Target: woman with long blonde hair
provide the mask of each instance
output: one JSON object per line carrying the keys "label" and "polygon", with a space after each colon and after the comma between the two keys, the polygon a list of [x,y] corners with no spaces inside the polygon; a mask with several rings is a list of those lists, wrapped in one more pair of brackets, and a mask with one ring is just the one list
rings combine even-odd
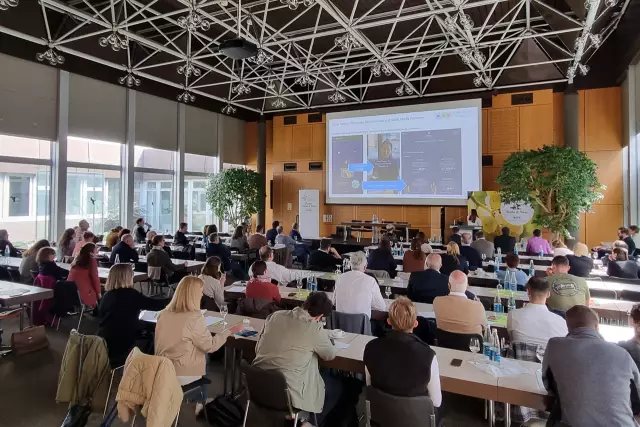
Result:
{"label": "woman with long blonde hair", "polygon": [[469,270],[468,267],[468,263],[465,257],[461,255],[459,245],[455,242],[452,241],[447,244],[446,249],[447,253],[441,255],[442,261],[442,266],[440,270],[442,274],[448,275],[455,270],[460,270],[467,274]]}
{"label": "woman with long blonde hair", "polygon": [[168,304],[169,299],[155,299],[147,297],[133,288],[133,270],[129,264],[115,264],[110,268],[105,288],[106,292],[99,304],[99,322],[98,335],[105,339],[108,348],[110,364],[114,367],[121,366],[130,352],[141,337],[142,326],[139,318],[141,310],[160,311]]}

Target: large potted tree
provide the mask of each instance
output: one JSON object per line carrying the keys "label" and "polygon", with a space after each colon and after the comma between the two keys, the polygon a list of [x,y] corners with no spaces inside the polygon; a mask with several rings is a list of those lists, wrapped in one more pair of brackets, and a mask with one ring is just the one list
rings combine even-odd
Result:
{"label": "large potted tree", "polygon": [[234,227],[243,222],[244,218],[249,217],[257,213],[260,202],[259,186],[260,174],[252,170],[245,168],[231,168],[210,176],[206,189],[206,198],[215,215],[227,222],[230,227]]}
{"label": "large potted tree", "polygon": [[510,155],[505,162],[496,182],[501,186],[500,195],[503,202],[516,204],[528,203],[537,208],[533,222],[538,225],[549,229],[554,233],[556,238],[570,236],[569,232],[577,229],[579,214],[590,211],[593,204],[602,199],[605,187],[597,179],[597,165],[582,152],[569,147],[545,146],[539,149],[517,152]]}

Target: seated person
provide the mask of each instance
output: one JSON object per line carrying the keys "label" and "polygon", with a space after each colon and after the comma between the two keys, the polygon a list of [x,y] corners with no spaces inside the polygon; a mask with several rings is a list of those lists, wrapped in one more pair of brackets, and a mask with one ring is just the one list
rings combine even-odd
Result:
{"label": "seated person", "polygon": [[396,268],[397,264],[392,253],[390,240],[385,239],[381,239],[378,248],[370,251],[367,262],[369,270],[387,271],[391,278],[395,278],[397,274]]}
{"label": "seated person", "polygon": [[442,266],[440,272],[445,275],[450,275],[453,271],[458,270],[464,272],[466,275],[469,271],[467,259],[461,255],[459,245],[453,241],[448,243],[446,247],[447,253],[442,255]]}
{"label": "seated person", "polygon": [[635,254],[636,247],[635,243],[633,239],[630,235],[630,230],[625,227],[620,227],[618,230],[618,238],[626,243],[628,248],[628,254],[632,256]]}
{"label": "seated person", "polygon": [[452,230],[452,234],[449,239],[448,243],[454,242],[460,246],[462,242],[462,236],[461,236],[459,227],[452,227],[451,230]]}
{"label": "seated person", "polygon": [[509,311],[507,321],[507,329],[512,342],[521,342],[546,346],[549,339],[555,337],[562,337],[566,336],[568,332],[565,320],[560,316],[554,313],[550,312],[546,305],[546,301],[550,294],[549,289],[549,284],[545,278],[537,277],[532,277],[527,282],[526,287],[529,300],[528,304],[522,308]]}
{"label": "seated person", "polygon": [[433,309],[438,327],[440,329],[448,332],[462,334],[482,334],[487,325],[487,320],[485,311],[482,303],[468,299],[466,292],[468,284],[467,277],[463,272],[455,270],[449,277],[449,285],[450,291],[449,295],[436,297],[433,302]]}
{"label": "seated person", "polygon": [[214,300],[215,304],[219,307],[224,303],[224,285],[226,280],[226,276],[222,270],[222,261],[217,256],[212,256],[207,259],[201,271],[201,273],[198,277],[203,281],[204,285],[203,290],[204,295]]}
{"label": "seated person", "polygon": [[256,233],[248,237],[248,243],[249,249],[259,249],[263,247],[268,245],[267,240],[264,234],[264,225],[257,225],[256,229]]}
{"label": "seated person", "polygon": [[[540,229],[534,229],[532,237],[528,239],[527,243],[526,252],[532,255],[538,255],[542,251],[545,255],[549,255],[553,254],[553,251],[549,244],[547,240],[541,237],[542,233]],[[504,249],[502,252],[505,253]]]}
{"label": "seated person", "polygon": [[269,244],[274,245],[275,245],[275,239],[278,234],[277,229],[277,228],[280,224],[278,220],[272,222],[272,229],[268,230],[266,234],[266,238]]}
{"label": "seated person", "polygon": [[386,311],[386,304],[382,297],[378,283],[375,279],[364,272],[367,268],[367,264],[365,256],[363,252],[359,251],[352,254],[351,259],[352,270],[339,275],[336,281],[332,297],[337,312],[353,314],[365,314],[371,319],[371,310]]}
{"label": "seated person", "polygon": [[5,229],[0,229],[0,256],[5,256],[7,246],[9,249],[9,257],[18,257],[18,252],[9,240],[9,232]]}
{"label": "seated person", "polygon": [[425,264],[427,256],[421,249],[421,244],[415,237],[411,242],[410,250],[405,252],[403,258],[403,272],[411,273],[417,271],[423,271],[425,268]]}
{"label": "seated person", "polygon": [[82,236],[83,236],[82,240],[78,241],[75,245],[72,256],[73,254],[74,258],[80,251],[83,246],[88,243],[93,243],[95,238],[95,234],[89,231],[85,231]]}
{"label": "seated person", "polygon": [[121,366],[139,338],[141,337],[142,325],[139,319],[140,312],[144,310],[159,311],[166,307],[169,299],[161,299],[149,298],[133,288],[133,270],[127,264],[116,264],[110,269],[105,288],[106,292],[100,302],[99,309],[99,319],[98,336],[105,339],[109,353],[109,358],[112,367]]}
{"label": "seated person", "polygon": [[241,225],[236,227],[234,233],[231,238],[229,246],[239,251],[243,251],[249,248],[247,237],[245,236],[243,227]]}
{"label": "seated person", "polygon": [[518,255],[512,253],[508,253],[505,260],[507,265],[507,269],[501,269],[496,272],[498,278],[503,285],[505,280],[506,272],[515,273],[516,282],[518,286],[518,290],[523,290],[527,282],[528,278],[527,274],[523,271],[518,269],[518,265],[520,264],[520,260]]}
{"label": "seated person", "polygon": [[97,249],[94,243],[86,243],[77,255],[74,260],[69,271],[68,280],[75,282],[81,299],[83,304],[90,307],[95,307],[100,299],[102,291],[98,270],[98,265],[95,257]]}
{"label": "seated person", "polygon": [[75,234],[75,230],[72,228],[68,228],[61,234],[57,243],[56,252],[56,257],[59,262],[63,262],[65,257],[72,257],[75,244],[73,241]]}
{"label": "seated person", "polygon": [[32,284],[33,282],[32,272],[37,272],[39,268],[36,259],[38,253],[41,248],[48,247],[50,246],[49,241],[45,239],[41,239],[35,243],[25,251],[22,253],[22,257],[19,269],[21,283]]}
{"label": "seated person", "polygon": [[580,277],[586,278],[590,277],[590,273],[593,268],[593,259],[589,255],[588,247],[583,243],[575,243],[573,250],[574,254],[568,255],[566,256],[570,265],[569,274]]}
{"label": "seated person", "polygon": [[286,234],[284,232],[284,227],[281,225],[277,227],[277,235],[275,238],[275,245],[284,245],[289,251],[289,253],[293,254],[296,244],[295,240],[294,240]]}
{"label": "seated person", "polygon": [[120,232],[123,228],[122,226],[118,226],[113,228],[112,228],[105,239],[105,247],[112,249],[116,244],[120,242],[119,234]]}
{"label": "seated person", "polygon": [[139,261],[139,256],[137,250],[136,252],[133,236],[129,234],[126,234],[121,237],[121,241],[114,246],[110,256],[109,262],[113,264],[120,263],[134,263]]}
{"label": "seated person", "polygon": [[[147,256],[153,247],[153,238],[159,234],[154,231],[148,231],[147,234],[148,241],[146,242],[145,249],[145,254],[146,252]],[[169,246],[166,245],[162,247],[167,253],[171,258],[172,256],[172,252]],[[126,229],[125,229],[121,231],[126,231]],[[126,233],[124,234],[128,234],[130,233]]]}
{"label": "seated person", "polygon": [[553,249],[553,255],[555,256],[562,255],[566,256],[569,255],[573,255],[573,251],[572,251],[566,246],[562,240],[556,239],[552,241],[551,245]]}
{"label": "seated person", "polygon": [[251,279],[247,282],[245,294],[247,298],[253,298],[269,300],[280,304],[281,298],[278,285],[272,284],[268,275],[267,267],[265,262],[260,260],[253,263],[251,267]]}
{"label": "seated person", "polygon": [[311,252],[310,247],[306,244],[302,243],[303,239],[299,231],[299,224],[295,222],[292,226],[292,229],[289,234],[289,237],[294,240],[295,244],[293,250],[292,255],[296,257],[305,267],[307,264],[308,258]]}
{"label": "seated person", "polygon": [[39,250],[36,256],[36,261],[39,267],[39,275],[53,277],[55,281],[65,280],[69,274],[69,271],[58,266],[55,261],[56,255],[55,249],[51,247],[44,247]]}
{"label": "seated person", "polygon": [[338,253],[331,245],[331,239],[321,239],[319,249],[311,252],[309,259],[309,269],[316,271],[326,271],[331,272],[335,271],[336,267],[342,265],[342,258]]}
{"label": "seated person", "polygon": [[478,268],[482,268],[482,261],[480,253],[475,249],[471,245],[472,241],[472,237],[470,233],[466,232],[462,234],[462,244],[459,249],[460,249],[460,253],[467,261],[470,270],[474,270]]}
{"label": "seated person", "polygon": [[162,249],[165,245],[164,237],[161,235],[156,235],[152,241],[152,249],[147,255],[147,263],[148,267],[159,267],[162,269],[162,273],[168,277],[171,282],[176,282],[186,275],[185,268],[187,264],[186,260],[183,264],[175,264],[167,253]]}
{"label": "seated person", "polygon": [[[180,385],[186,385],[196,381],[206,374],[206,365],[207,353],[217,352],[225,343],[228,337],[242,330],[243,326],[239,324],[214,335],[208,330],[204,316],[200,310],[200,303],[203,292],[203,281],[195,276],[188,276],[183,278],[177,288],[169,305],[159,313],[155,330],[155,354],[172,360]],[[195,408],[197,414],[202,408],[201,404]],[[205,387],[201,393],[206,393]],[[206,394],[202,397],[206,398]]]}
{"label": "seated person", "polygon": [[289,237],[293,239],[293,240],[297,242],[301,242],[303,240],[301,235],[299,231],[299,225],[296,221],[296,223],[293,223],[292,228],[289,234]]}
{"label": "seated person", "polygon": [[617,343],[628,352],[632,358],[637,367],[640,369],[640,304],[635,304],[632,308],[629,315],[630,319],[630,323],[634,330],[634,337],[627,341]]}
{"label": "seated person", "polygon": [[548,309],[565,312],[575,305],[588,305],[590,298],[589,288],[584,278],[579,277],[568,274],[569,268],[569,260],[564,256],[557,256],[553,258],[551,268],[547,270],[548,280],[550,287],[550,296],[547,301]]}
{"label": "seated person", "polygon": [[[604,267],[607,267],[610,259],[607,255],[614,249],[617,248],[621,248],[627,250],[627,254],[629,248],[627,244],[623,241],[622,240],[618,240],[613,242],[612,246],[611,251],[607,250],[606,251],[602,256],[600,259]],[[598,253],[600,254],[600,250]]]}
{"label": "seated person", "polygon": [[[444,275],[439,272],[442,263],[440,254],[432,253],[427,256],[426,265],[426,270],[412,273],[410,274],[407,290],[407,295],[411,301],[417,302],[431,304],[436,297],[449,295],[449,276]],[[468,291],[464,291],[469,299],[475,299],[475,295]]]}
{"label": "seated person", "polygon": [[322,318],[331,315],[333,307],[325,292],[312,292],[307,298],[302,307],[297,307],[292,310],[277,311],[268,316],[255,348],[256,356],[252,364],[258,368],[266,370],[276,370],[282,372],[285,377],[291,397],[293,407],[300,410],[318,414],[318,421],[321,425],[326,417],[340,399],[340,391],[336,387],[336,379],[328,375],[321,374],[318,365],[318,357],[328,362],[336,357],[337,351],[321,322]]}
{"label": "seated person", "polygon": [[273,261],[274,257],[274,252],[272,248],[266,245],[261,248],[260,249],[259,253],[260,259],[266,263],[268,275],[271,280],[277,281],[280,285],[285,286],[303,277],[303,272],[300,270],[291,270],[282,265],[278,264]]}
{"label": "seated person", "polygon": [[481,259],[483,254],[485,255],[485,259],[490,260],[488,259],[493,259],[494,255],[494,244],[486,239],[482,231],[476,231],[476,239],[470,244],[472,248],[476,249],[480,255]]}
{"label": "seated person", "polygon": [[392,326],[392,331],[388,332],[382,337],[368,342],[365,348],[363,358],[370,381],[371,386],[386,393],[396,396],[410,397],[428,395],[432,400],[435,407],[440,407],[442,400],[438,362],[434,350],[412,333],[414,328],[418,326],[416,308],[408,298],[400,296],[389,306],[387,323]]}
{"label": "seated person", "polygon": [[206,246],[206,256],[208,257],[217,256],[222,261],[223,265],[223,269],[225,272],[229,272],[232,270],[231,261],[231,253],[228,247],[221,242],[219,237],[217,233],[211,233],[208,237],[208,242]]}
{"label": "seated person", "polygon": [[185,246],[189,244],[189,240],[187,239],[186,234],[188,231],[188,224],[184,222],[183,222],[179,224],[179,228],[177,232],[175,234],[173,240],[173,244],[176,246]]}
{"label": "seated person", "polygon": [[566,321],[569,333],[566,337],[551,338],[547,345],[542,365],[542,378],[546,389],[557,397],[557,407],[552,412],[547,425],[556,425],[559,421],[565,425],[586,427],[607,426],[637,426],[630,402],[639,400],[640,375],[636,365],[627,351],[615,344],[606,342],[598,332],[599,321],[598,316],[593,310],[583,305],[576,305],[566,312]]}
{"label": "seated person", "polygon": [[[510,235],[510,229],[507,227],[503,227],[501,230],[501,235],[494,238],[494,244],[496,253],[499,248],[502,254],[513,253],[515,248],[516,242],[516,238]],[[534,234],[535,236],[535,229]]]}
{"label": "seated person", "polygon": [[608,255],[609,261],[607,265],[607,276],[629,279],[638,279],[638,265],[635,260],[631,260],[629,259],[627,250],[622,248],[614,248],[611,254]]}

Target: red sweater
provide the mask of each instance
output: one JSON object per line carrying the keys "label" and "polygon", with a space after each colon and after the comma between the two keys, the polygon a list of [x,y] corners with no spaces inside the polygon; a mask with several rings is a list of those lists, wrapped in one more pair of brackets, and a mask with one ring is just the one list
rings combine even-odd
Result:
{"label": "red sweater", "polygon": [[263,282],[256,279],[251,279],[247,284],[245,293],[247,298],[258,298],[273,301],[278,303],[282,300],[279,292],[278,286],[273,284],[269,282]]}
{"label": "red sweater", "polygon": [[97,306],[97,297],[101,292],[101,286],[98,271],[98,265],[96,260],[92,259],[89,268],[82,268],[74,266],[70,270],[69,275],[67,280],[75,282],[83,304],[93,307]]}

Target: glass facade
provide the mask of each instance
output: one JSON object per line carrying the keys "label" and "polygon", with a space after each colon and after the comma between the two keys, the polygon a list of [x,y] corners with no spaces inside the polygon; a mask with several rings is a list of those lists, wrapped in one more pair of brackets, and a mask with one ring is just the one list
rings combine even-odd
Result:
{"label": "glass facade", "polygon": [[91,229],[95,234],[101,234],[120,224],[121,212],[120,206],[121,194],[121,171],[78,168],[69,167],[67,175],[66,203],[65,226],[71,228],[78,225],[79,220],[85,219],[90,223]]}

